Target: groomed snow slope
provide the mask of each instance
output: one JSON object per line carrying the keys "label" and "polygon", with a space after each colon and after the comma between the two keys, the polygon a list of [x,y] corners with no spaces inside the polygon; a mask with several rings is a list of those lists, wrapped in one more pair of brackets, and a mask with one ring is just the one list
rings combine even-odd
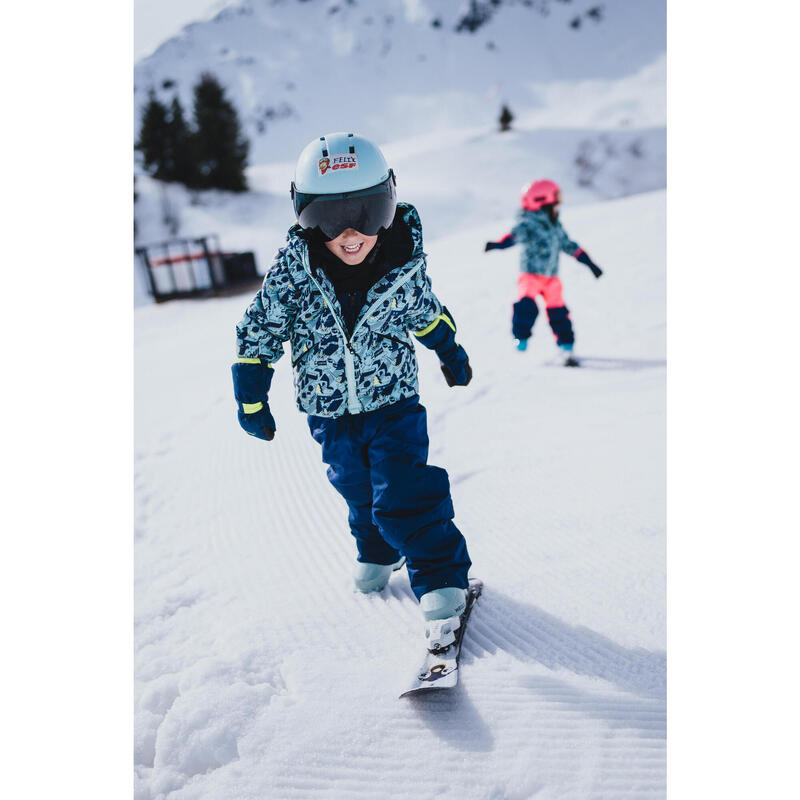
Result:
{"label": "groomed snow slope", "polygon": [[235,326],[249,296],[140,307],[136,312],[136,797],[140,800],[307,798],[540,798],[663,797],[665,793],[665,380],[664,191],[564,209],[565,228],[607,271],[599,282],[573,260],[562,256],[562,277],[585,369],[554,367],[555,347],[543,316],[538,320],[532,349],[522,355],[512,348],[508,327],[519,258],[515,249],[483,254],[483,242],[505,232],[494,221],[426,242],[434,288],[455,315],[476,376],[468,388],[447,389],[432,354],[420,348],[421,395],[429,414],[432,462],[449,469],[457,517],[485,589],[465,639],[461,685],[453,692],[420,699],[396,699],[419,656],[422,624],[403,569],[380,595],[354,595],[348,579],[354,556],[343,502],[327,483],[317,448],[293,403],[289,359],[279,362],[270,400],[279,430],[270,444],[248,437],[237,426],[230,376]]}

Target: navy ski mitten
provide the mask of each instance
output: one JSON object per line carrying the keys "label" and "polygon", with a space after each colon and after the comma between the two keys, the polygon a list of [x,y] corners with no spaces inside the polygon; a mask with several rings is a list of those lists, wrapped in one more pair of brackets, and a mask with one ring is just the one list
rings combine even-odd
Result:
{"label": "navy ski mitten", "polygon": [[505,249],[514,245],[515,241],[513,234],[506,234],[503,238],[496,242],[490,241],[485,243],[484,252],[487,252],[494,249]]}
{"label": "navy ski mitten", "polygon": [[263,364],[259,358],[239,358],[232,366],[234,393],[238,406],[238,418],[240,426],[249,434],[266,441],[273,440],[277,426],[267,403],[268,394],[274,371],[269,365]]}
{"label": "navy ski mitten", "polygon": [[446,307],[442,307],[442,313],[430,326],[414,334],[421,343],[430,349],[435,350],[441,362],[440,366],[448,386],[467,386],[473,376],[466,350],[455,341],[456,326],[451,314]]}
{"label": "navy ski mitten", "polygon": [[440,363],[441,370],[449,387],[458,386],[464,386],[468,385],[472,378],[472,369],[469,363],[468,357],[463,347],[459,346],[459,356],[464,357],[459,359],[460,363],[456,365],[450,364]]}
{"label": "navy ski mitten", "polygon": [[598,278],[603,274],[602,270],[593,262],[586,252],[581,249],[575,255],[576,260],[588,266],[595,277]]}

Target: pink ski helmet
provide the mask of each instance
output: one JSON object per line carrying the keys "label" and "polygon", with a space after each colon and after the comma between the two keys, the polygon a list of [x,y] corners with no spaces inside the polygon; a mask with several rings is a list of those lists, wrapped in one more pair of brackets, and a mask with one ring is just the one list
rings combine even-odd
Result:
{"label": "pink ski helmet", "polygon": [[531,211],[539,211],[543,206],[561,202],[561,192],[559,187],[555,182],[545,179],[533,182],[524,188],[521,200],[521,204],[523,209]]}

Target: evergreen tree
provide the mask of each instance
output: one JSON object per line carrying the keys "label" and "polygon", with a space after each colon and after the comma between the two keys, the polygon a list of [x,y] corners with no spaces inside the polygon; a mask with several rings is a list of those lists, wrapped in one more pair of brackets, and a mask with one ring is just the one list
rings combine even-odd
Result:
{"label": "evergreen tree", "polygon": [[503,132],[511,129],[511,123],[514,118],[507,105],[503,105],[499,119],[500,131]]}
{"label": "evergreen tree", "polygon": [[165,180],[176,181],[181,183],[190,188],[198,187],[199,183],[199,177],[195,152],[195,144],[193,135],[186,122],[182,106],[177,96],[171,102],[165,131],[164,164]]}
{"label": "evergreen tree", "polygon": [[242,135],[236,110],[226,98],[222,87],[213,75],[204,72],[194,90],[194,114],[196,127],[194,141],[198,172],[198,183],[200,188],[214,188],[239,192],[248,189],[244,172],[249,151],[249,143]]}
{"label": "evergreen tree", "polygon": [[166,164],[168,114],[166,106],[156,98],[155,93],[151,90],[143,113],[139,139],[135,146],[142,154],[145,169],[155,178],[163,180],[169,180]]}

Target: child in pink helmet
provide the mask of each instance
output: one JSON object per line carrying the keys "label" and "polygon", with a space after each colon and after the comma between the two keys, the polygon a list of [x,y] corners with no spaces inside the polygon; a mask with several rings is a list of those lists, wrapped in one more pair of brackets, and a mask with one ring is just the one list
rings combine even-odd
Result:
{"label": "child in pink helmet", "polygon": [[565,366],[580,366],[574,354],[574,333],[568,311],[563,298],[563,288],[558,273],[560,251],[566,252],[588,267],[598,279],[603,272],[579,245],[570,239],[559,220],[560,189],[554,181],[538,180],[525,187],[521,200],[521,208],[515,226],[501,240],[486,242],[485,251],[507,248],[519,242],[524,246],[521,256],[521,273],[518,280],[519,300],[513,305],[512,330],[518,351],[525,351],[539,310],[534,298],[543,296],[551,329],[564,356]]}

